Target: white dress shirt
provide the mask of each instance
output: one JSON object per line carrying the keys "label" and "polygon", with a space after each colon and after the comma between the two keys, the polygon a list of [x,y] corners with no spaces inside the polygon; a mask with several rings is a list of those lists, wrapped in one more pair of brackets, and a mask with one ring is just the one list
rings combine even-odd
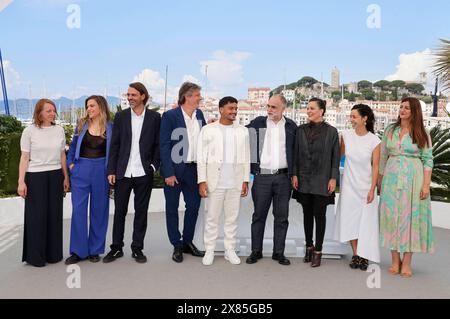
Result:
{"label": "white dress shirt", "polygon": [[197,119],[197,110],[193,111],[192,117],[189,117],[182,107],[181,107],[186,126],[188,139],[188,147],[187,162],[196,162],[196,153],[198,137],[200,132],[200,126]]}
{"label": "white dress shirt", "polygon": [[267,126],[262,153],[261,152],[260,168],[273,170],[287,168],[286,147],[286,138],[285,125],[286,121],[283,116],[282,119],[276,123],[268,118],[267,119]]}
{"label": "white dress shirt", "polygon": [[131,111],[131,119],[132,137],[130,155],[126,171],[124,176],[128,178],[134,177],[138,177],[146,175],[142,163],[139,146],[139,142],[145,115],[146,110],[145,108],[141,115],[136,114],[132,108]]}

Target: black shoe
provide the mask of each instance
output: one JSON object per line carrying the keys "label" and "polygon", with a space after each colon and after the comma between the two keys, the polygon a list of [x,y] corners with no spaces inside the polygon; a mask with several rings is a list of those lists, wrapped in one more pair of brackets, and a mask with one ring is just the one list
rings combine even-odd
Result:
{"label": "black shoe", "polygon": [[147,261],[147,257],[143,254],[141,250],[137,250],[139,251],[133,251],[132,256],[136,261],[136,262],[141,263],[146,263]]}
{"label": "black shoe", "polygon": [[65,260],[65,263],[66,265],[75,264],[83,260],[82,258],[81,258],[77,255],[75,254],[73,254]]}
{"label": "black shoe", "polygon": [[359,268],[364,271],[366,271],[368,267],[369,263],[368,259],[367,259],[360,257],[360,259]]}
{"label": "black shoe", "polygon": [[99,255],[90,255],[89,257],[89,261],[93,263],[96,263],[100,261],[100,259]]}
{"label": "black shoe", "polygon": [[113,249],[103,258],[103,262],[105,263],[109,263],[114,261],[118,258],[123,257],[123,251],[121,250],[117,250]]}
{"label": "black shoe", "polygon": [[314,249],[314,246],[310,246],[312,247],[306,247],[305,251],[305,255],[303,261],[304,263],[308,263],[312,261]]}
{"label": "black shoe", "polygon": [[256,251],[252,251],[250,255],[246,260],[247,265],[248,264],[252,264],[256,263],[259,259],[263,258],[262,252]]}
{"label": "black shoe", "polygon": [[183,248],[182,246],[178,246],[174,248],[174,252],[173,253],[172,258],[175,262],[180,263],[183,261]]}
{"label": "black shoe", "polygon": [[360,257],[358,255],[354,255],[351,260],[350,265],[349,263],[350,268],[354,269],[358,269],[360,265]]}
{"label": "black shoe", "polygon": [[183,253],[189,253],[193,256],[198,257],[204,257],[205,253],[204,251],[201,251],[197,249],[195,245],[191,242],[191,243],[183,245]]}
{"label": "black shoe", "polygon": [[284,254],[273,254],[272,257],[273,260],[277,260],[279,264],[284,265],[290,265],[290,260],[285,257]]}

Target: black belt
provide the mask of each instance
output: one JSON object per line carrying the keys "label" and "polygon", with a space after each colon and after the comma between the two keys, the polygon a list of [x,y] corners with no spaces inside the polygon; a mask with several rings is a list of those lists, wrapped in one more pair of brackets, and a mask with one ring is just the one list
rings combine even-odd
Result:
{"label": "black belt", "polygon": [[185,162],[185,165],[195,165],[198,163],[194,162]]}
{"label": "black belt", "polygon": [[257,175],[271,175],[286,174],[288,173],[288,169],[287,168],[271,170],[272,169],[265,169],[261,168],[259,174]]}

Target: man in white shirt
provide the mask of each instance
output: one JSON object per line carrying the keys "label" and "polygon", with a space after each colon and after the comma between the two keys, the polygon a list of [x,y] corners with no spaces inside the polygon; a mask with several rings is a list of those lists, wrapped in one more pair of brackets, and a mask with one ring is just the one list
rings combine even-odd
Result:
{"label": "man in white shirt", "polygon": [[[184,82],[179,91],[179,106],[165,112],[162,117],[160,135],[161,163],[161,176],[165,179],[164,193],[166,201],[166,220],[169,239],[174,248],[172,259],[179,264],[183,261],[183,253],[189,253],[196,257],[204,257],[204,252],[198,250],[193,242],[195,228],[201,199],[198,192],[197,179],[197,167],[196,150],[198,137],[201,127],[207,124],[202,111],[198,109],[199,104],[202,99],[200,91],[201,87],[194,83]],[[184,216],[183,232],[180,232],[178,210],[181,192],[183,194],[186,210]]]}
{"label": "man in white shirt", "polygon": [[153,182],[154,173],[160,166],[159,134],[161,118],[158,112],[147,109],[145,106],[149,98],[148,92],[142,83],[137,82],[129,85],[127,96],[131,107],[116,114],[114,122],[108,166],[108,182],[115,187],[115,206],[113,232],[113,241],[110,252],[104,257],[103,262],[111,262],[123,256],[125,219],[128,209],[129,199],[132,189],[134,193],[134,204],[135,212],[133,228],[132,256],[138,263],[144,263],[148,260],[143,253],[144,241],[147,225],[148,208]]}
{"label": "man in white shirt", "polygon": [[290,179],[293,173],[294,143],[297,126],[294,121],[282,115],[288,103],[282,95],[274,95],[269,100],[267,106],[267,117],[261,116],[254,119],[247,125],[249,129],[251,150],[251,173],[255,176],[251,190],[254,207],[251,229],[252,243],[252,252],[245,262],[252,265],[262,258],[262,254],[265,224],[270,207],[273,203],[274,228],[273,233],[273,251],[272,258],[282,265],[289,265],[290,261],[284,256],[285,243],[288,226],[289,203],[291,195],[291,184]]}
{"label": "man in white shirt", "polygon": [[234,123],[237,113],[237,100],[233,97],[223,97],[219,102],[220,121],[204,126],[200,134],[197,152],[199,193],[204,198],[208,197],[207,211],[205,220],[204,241],[206,251],[202,261],[204,265],[212,265],[214,258],[214,253],[218,231],[219,220],[224,209],[224,235],[225,257],[231,264],[240,264],[240,260],[235,251],[240,198],[247,196],[250,171],[250,151],[248,131],[244,126]]}

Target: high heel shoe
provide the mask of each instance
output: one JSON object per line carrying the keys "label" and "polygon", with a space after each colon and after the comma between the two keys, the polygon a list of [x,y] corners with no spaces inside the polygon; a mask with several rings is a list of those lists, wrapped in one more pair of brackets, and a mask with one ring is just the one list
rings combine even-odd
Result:
{"label": "high heel shoe", "polygon": [[318,267],[322,264],[321,263],[322,254],[323,253],[314,251],[312,259],[311,267]]}
{"label": "high heel shoe", "polygon": [[308,263],[312,261],[313,257],[314,250],[314,246],[310,246],[312,247],[306,247],[305,251],[305,255],[303,261],[304,263]]}

